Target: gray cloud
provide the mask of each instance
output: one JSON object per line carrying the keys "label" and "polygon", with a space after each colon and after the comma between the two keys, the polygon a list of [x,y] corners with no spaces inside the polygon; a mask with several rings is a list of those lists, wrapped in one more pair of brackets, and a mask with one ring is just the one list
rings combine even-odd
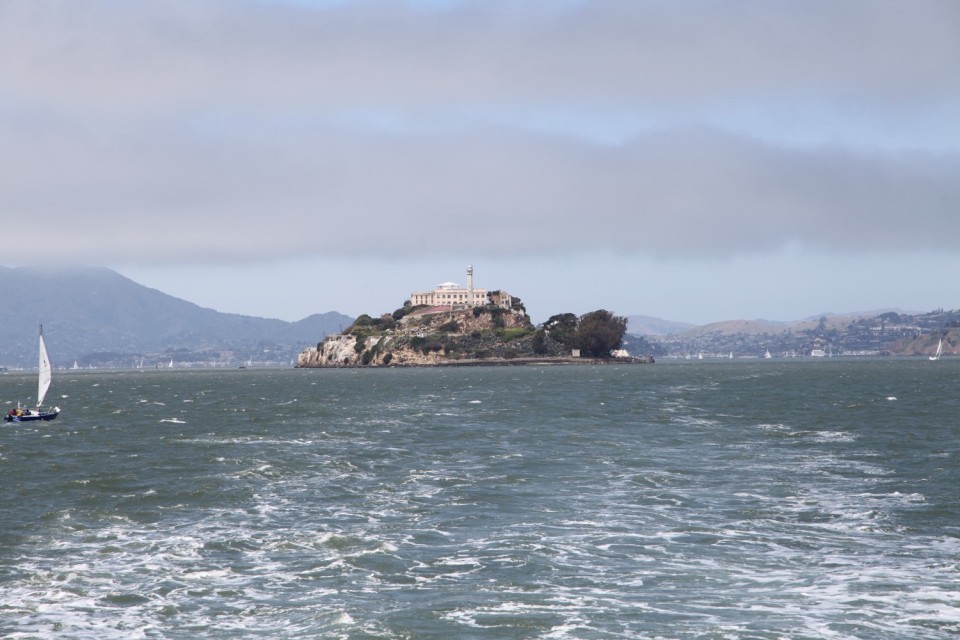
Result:
{"label": "gray cloud", "polygon": [[[229,260],[297,254],[345,255],[461,251],[558,253],[586,245],[669,256],[732,254],[780,247],[789,243],[836,250],[957,248],[960,152],[940,154],[829,145],[793,147],[704,126],[642,133],[616,145],[595,144],[575,135],[537,133],[540,117],[557,109],[630,113],[741,103],[809,101],[850,111],[906,117],[960,99],[960,5],[950,0],[905,3],[891,0],[786,3],[744,2],[581,2],[560,9],[557,3],[464,2],[444,11],[424,11],[394,2],[358,2],[323,10],[255,2],[23,0],[0,4],[0,204],[6,231],[26,238],[35,234],[38,219],[57,232],[56,255],[84,260],[94,247],[100,260]],[[524,110],[515,127],[497,126],[473,113]]]}
{"label": "gray cloud", "polygon": [[29,101],[64,103],[97,110],[219,108],[241,102],[251,108],[319,108],[385,104],[404,106],[541,102],[615,102],[626,100],[704,101],[747,95],[815,92],[850,98],[861,96],[912,99],[955,94],[960,80],[960,6],[952,0],[870,0],[779,2],[756,0],[667,3],[649,0],[601,1],[575,3],[486,1],[456,4],[449,12],[424,12],[396,2],[354,2],[322,10],[238,0],[144,0],[134,3],[111,0],[20,0],[0,5],[0,55],[4,61],[5,94]]}
{"label": "gray cloud", "polygon": [[[105,257],[127,258],[152,253],[160,257],[203,255],[226,258],[317,252],[339,254],[421,251],[447,253],[467,244],[485,253],[560,252],[588,245],[672,255],[721,254],[770,249],[791,242],[835,249],[952,247],[959,231],[960,162],[956,156],[884,153],[866,156],[835,148],[785,149],[710,130],[660,133],[613,147],[502,130],[417,138],[351,135],[327,130],[273,144],[207,143],[171,135],[119,135],[108,140],[57,136],[40,144],[20,138],[12,152],[22,162],[0,175],[0,190],[10,229],[26,235],[41,218],[74,244],[60,250],[81,255],[93,245]],[[97,244],[108,229],[110,244]],[[16,132],[6,131],[3,137],[16,140]]]}

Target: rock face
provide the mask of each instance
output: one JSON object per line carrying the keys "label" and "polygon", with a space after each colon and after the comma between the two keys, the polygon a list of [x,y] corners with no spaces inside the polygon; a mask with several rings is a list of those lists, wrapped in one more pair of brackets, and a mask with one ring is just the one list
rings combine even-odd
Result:
{"label": "rock face", "polygon": [[561,345],[552,344],[533,352],[533,337],[536,332],[525,313],[497,308],[479,308],[454,311],[447,310],[407,315],[397,322],[388,316],[364,325],[359,320],[347,333],[329,336],[321,343],[302,352],[298,358],[297,367],[404,366],[422,366],[474,361],[507,360],[538,355],[562,355]]}
{"label": "rock face", "polygon": [[355,350],[357,338],[351,335],[336,335],[327,337],[318,347],[311,347],[299,354],[296,367],[317,367],[335,365],[348,365],[354,363],[358,355]]}

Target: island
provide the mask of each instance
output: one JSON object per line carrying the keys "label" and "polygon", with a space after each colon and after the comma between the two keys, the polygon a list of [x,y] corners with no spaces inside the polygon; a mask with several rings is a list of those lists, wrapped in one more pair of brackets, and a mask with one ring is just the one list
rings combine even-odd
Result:
{"label": "island", "polygon": [[323,341],[301,352],[295,366],[300,368],[341,367],[458,366],[536,364],[653,363],[651,356],[634,357],[623,351],[622,346],[627,324],[626,318],[602,309],[578,316],[569,312],[555,315],[538,327],[532,323],[520,299],[503,291],[473,288],[472,267],[467,268],[468,285],[464,287],[451,282],[442,283],[432,290],[412,293],[400,308],[377,317],[363,314],[346,330],[326,337]]}

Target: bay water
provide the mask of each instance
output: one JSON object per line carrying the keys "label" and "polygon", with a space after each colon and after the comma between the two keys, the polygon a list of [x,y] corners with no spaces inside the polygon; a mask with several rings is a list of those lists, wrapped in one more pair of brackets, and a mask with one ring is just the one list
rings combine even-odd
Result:
{"label": "bay water", "polygon": [[[0,426],[0,636],[7,638],[344,638],[588,639],[635,638],[781,639],[956,638],[960,627],[960,360],[822,359],[670,362],[642,365],[310,370],[57,371],[48,401],[63,408],[57,421]],[[35,373],[0,375],[2,411],[35,393]]]}

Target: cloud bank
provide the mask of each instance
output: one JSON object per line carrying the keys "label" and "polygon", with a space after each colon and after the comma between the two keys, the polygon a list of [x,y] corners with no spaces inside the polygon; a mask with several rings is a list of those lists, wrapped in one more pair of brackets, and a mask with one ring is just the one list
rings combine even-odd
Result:
{"label": "cloud bank", "polygon": [[[295,255],[360,255],[451,254],[469,247],[472,254],[559,253],[598,247],[669,257],[729,256],[796,245],[841,252],[955,250],[960,224],[960,128],[950,115],[960,103],[960,5],[952,1],[742,2],[461,2],[429,9],[414,3],[371,1],[312,6],[250,1],[164,2],[15,0],[0,7],[0,211],[12,236],[30,238],[48,231],[58,257],[85,260],[93,246],[102,261],[229,261]],[[845,138],[845,121],[858,130],[868,134]],[[780,124],[773,131],[758,124],[767,118]],[[764,114],[753,131],[748,114]]]}

